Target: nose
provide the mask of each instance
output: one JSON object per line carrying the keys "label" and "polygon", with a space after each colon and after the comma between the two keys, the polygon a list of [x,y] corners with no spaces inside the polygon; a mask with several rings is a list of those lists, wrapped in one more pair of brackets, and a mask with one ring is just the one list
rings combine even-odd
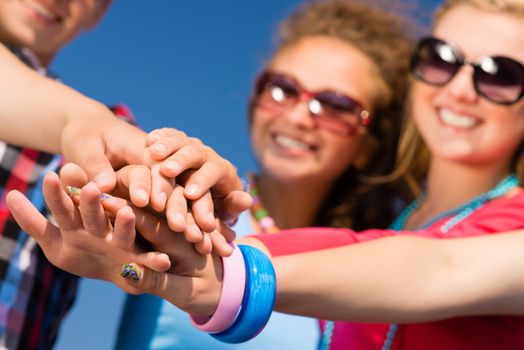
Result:
{"label": "nose", "polygon": [[306,99],[300,99],[299,101],[284,112],[287,120],[300,127],[305,128],[314,128],[316,124],[313,118],[314,118],[310,110],[310,101]]}
{"label": "nose", "polygon": [[471,103],[476,102],[479,97],[475,89],[473,79],[473,67],[470,65],[463,65],[460,69],[451,80],[443,87],[446,92],[452,97],[458,101]]}

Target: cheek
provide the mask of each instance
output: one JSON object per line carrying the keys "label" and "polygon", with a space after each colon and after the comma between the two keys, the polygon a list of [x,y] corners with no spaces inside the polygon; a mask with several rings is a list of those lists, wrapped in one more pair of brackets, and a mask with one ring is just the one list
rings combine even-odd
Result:
{"label": "cheek", "polygon": [[267,116],[262,113],[258,113],[254,112],[250,124],[250,137],[254,152],[257,157],[261,154],[264,147],[264,140],[268,133],[268,129],[269,123],[272,118]]}
{"label": "cheek", "polygon": [[80,33],[81,31],[89,29],[90,25],[92,24],[92,20],[95,15],[97,6],[96,2],[90,1],[70,1],[69,3],[68,16],[66,22],[68,29],[68,37],[74,37]]}
{"label": "cheek", "polygon": [[362,137],[353,137],[349,139],[329,142],[324,145],[325,159],[324,157],[325,163],[324,165],[327,171],[332,174],[335,178],[341,175],[349,167],[356,164],[361,157],[366,156],[361,153],[366,151],[363,148],[363,141]]}

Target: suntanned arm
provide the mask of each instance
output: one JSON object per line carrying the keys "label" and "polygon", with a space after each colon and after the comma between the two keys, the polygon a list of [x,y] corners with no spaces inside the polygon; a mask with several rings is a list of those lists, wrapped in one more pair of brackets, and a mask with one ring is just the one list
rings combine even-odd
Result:
{"label": "suntanned arm", "polygon": [[[395,236],[357,244],[286,256],[272,257],[277,277],[277,299],[276,310],[326,319],[377,322],[421,322],[468,315],[524,315],[524,230],[509,233],[458,239],[435,239],[412,236]],[[173,234],[164,220],[146,212],[138,212],[135,223],[144,238],[152,242],[156,250],[168,254],[176,269],[164,274],[147,270],[139,284],[132,284],[134,290],[158,295],[187,311],[205,315],[212,314],[220,297],[222,276],[221,264],[195,253],[192,246],[179,234]],[[91,277],[102,278],[115,282],[119,277],[116,271],[123,261],[111,250],[103,248],[110,243],[98,235],[90,237],[94,244],[88,243],[89,234],[79,235],[85,228],[80,219],[96,215],[97,210],[90,210],[88,201],[79,209],[85,211],[84,215],[60,215],[65,219],[76,220],[76,224],[67,224],[68,229],[61,231],[51,224],[19,193],[11,192],[7,198],[7,204],[19,224],[40,244],[50,260],[60,268],[82,275],[82,266],[74,261],[89,255],[89,260],[98,257],[112,274],[100,277],[98,268]],[[59,180],[49,176],[43,187],[48,189],[46,198],[51,205],[50,196],[64,197]],[[114,214],[126,203],[115,199],[104,202],[104,208]],[[254,238],[237,240],[237,244],[251,244],[268,253],[261,241]],[[63,200],[50,208],[55,211],[74,210],[73,205]],[[76,254],[66,259],[57,254],[70,246]],[[100,192],[92,192],[92,197],[98,200]],[[127,262],[138,261],[136,257],[129,257]],[[131,224],[131,235],[136,229]]]}
{"label": "suntanned arm", "polygon": [[2,123],[0,130],[0,139],[6,142],[29,147],[53,153],[61,153],[61,135],[68,123],[76,119],[90,121],[94,124],[100,122],[115,123],[113,114],[103,105],[81,94],[59,82],[47,78],[35,72],[20,61],[4,46],[0,45],[0,103],[0,119]]}
{"label": "suntanned arm", "polygon": [[88,171],[93,179],[97,173],[100,179],[99,184],[115,183],[111,165],[119,165],[131,160],[147,162],[147,154],[144,150],[146,134],[139,129],[115,118],[111,111],[102,104],[81,94],[59,82],[44,77],[24,65],[4,46],[0,44],[0,117],[0,141],[53,153],[63,153],[67,159],[77,162]]}
{"label": "suntanned arm", "polygon": [[413,237],[392,237],[355,245],[313,252],[273,258],[277,276],[278,292],[276,310],[284,312],[329,319],[368,322],[395,322],[399,323],[420,322],[470,315],[524,315],[524,230],[511,233],[472,238],[441,240]]}

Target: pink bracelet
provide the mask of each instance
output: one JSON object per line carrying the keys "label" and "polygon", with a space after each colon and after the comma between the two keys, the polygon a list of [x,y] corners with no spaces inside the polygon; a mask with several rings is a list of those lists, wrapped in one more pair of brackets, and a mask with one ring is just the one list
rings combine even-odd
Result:
{"label": "pink bracelet", "polygon": [[216,333],[221,332],[228,328],[234,321],[242,304],[246,280],[246,276],[244,259],[241,250],[232,243],[234,250],[231,256],[222,258],[223,272],[223,281],[220,299],[216,309],[212,316],[200,316],[190,315],[191,321],[196,328],[202,331],[210,333]]}

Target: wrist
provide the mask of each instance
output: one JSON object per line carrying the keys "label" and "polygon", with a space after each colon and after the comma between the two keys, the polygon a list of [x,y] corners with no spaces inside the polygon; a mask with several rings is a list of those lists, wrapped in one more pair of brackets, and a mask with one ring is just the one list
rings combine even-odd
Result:
{"label": "wrist", "polygon": [[[276,276],[270,259],[258,249],[250,246],[234,246],[234,251],[231,257],[223,258],[224,275],[220,300],[214,314],[209,318],[200,318],[196,316],[191,316],[194,324],[198,329],[209,332],[214,338],[227,343],[240,343],[255,337],[264,327],[270,318],[276,297]],[[233,289],[237,297],[233,303],[231,296]],[[238,281],[244,270],[244,276],[242,281]],[[236,278],[232,278],[233,274],[231,270],[236,272]],[[242,296],[239,304],[238,295]],[[228,304],[228,308],[223,306]],[[220,322],[216,320],[226,320]]]}
{"label": "wrist", "polygon": [[227,328],[233,323],[242,303],[246,280],[246,272],[244,266],[244,260],[241,250],[234,246],[234,250],[231,256],[222,258],[223,276],[220,298],[212,316],[200,316],[190,315],[193,325],[199,330],[212,333],[220,332]]}

